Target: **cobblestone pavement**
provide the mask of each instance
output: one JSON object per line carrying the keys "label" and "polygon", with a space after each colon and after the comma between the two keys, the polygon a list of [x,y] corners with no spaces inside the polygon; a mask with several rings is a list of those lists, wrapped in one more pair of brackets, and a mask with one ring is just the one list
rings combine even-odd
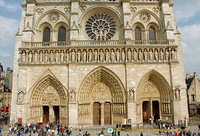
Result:
{"label": "cobblestone pavement", "polygon": [[[80,129],[82,130],[82,134],[87,130],[91,135],[92,136],[97,136],[101,130],[102,129]],[[150,129],[146,128],[145,129],[144,128],[145,132],[143,132],[144,136],[159,136],[159,133],[157,132],[153,132],[148,130]],[[140,132],[134,131],[136,132],[123,132],[119,133],[122,134],[119,136],[127,136],[127,133],[130,136],[140,136]],[[196,126],[190,126],[186,129],[191,129],[193,133],[194,132],[199,132],[198,127]],[[73,132],[71,136],[77,136],[79,131],[78,129],[73,129]],[[5,126],[4,129],[2,133],[3,136],[8,136],[8,131],[8,129],[5,129]],[[111,136],[111,134],[108,134],[105,129],[104,132],[105,136]],[[163,133],[160,135],[165,136],[166,136],[166,133]],[[31,135],[29,134],[24,134],[24,136],[29,136]],[[9,135],[10,136],[16,136],[16,134],[11,134],[13,135]],[[35,136],[35,134],[33,134],[30,136]],[[138,129],[141,130],[143,129]],[[66,134],[64,135],[66,136]]]}

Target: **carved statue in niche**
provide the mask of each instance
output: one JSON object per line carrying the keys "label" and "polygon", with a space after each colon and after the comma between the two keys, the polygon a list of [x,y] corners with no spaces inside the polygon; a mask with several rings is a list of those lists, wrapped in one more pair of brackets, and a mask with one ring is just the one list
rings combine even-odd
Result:
{"label": "carved statue in niche", "polygon": [[163,49],[161,49],[160,52],[160,60],[163,61],[164,59]]}
{"label": "carved statue in niche", "polygon": [[110,62],[110,54],[107,48],[106,50],[106,62]]}
{"label": "carved statue in niche", "polygon": [[168,61],[169,59],[169,52],[167,48],[165,51],[165,60]]}
{"label": "carved statue in niche", "polygon": [[128,100],[130,101],[134,101],[135,99],[135,93],[134,89],[130,89],[128,92]]}
{"label": "carved statue in niche", "polygon": [[61,50],[60,55],[60,62],[63,63],[64,61],[64,52],[65,51]]}
{"label": "carved statue in niche", "polygon": [[131,62],[132,58],[132,54],[131,56],[132,52],[130,48],[129,48],[127,52],[127,61],[130,62]]}
{"label": "carved statue in niche", "polygon": [[59,51],[57,49],[56,54],[56,61],[58,64],[59,60]]}
{"label": "carved statue in niche", "polygon": [[50,62],[53,62],[54,61],[54,57],[53,50],[51,50],[50,53]]}
{"label": "carved statue in niche", "polygon": [[138,56],[137,58],[137,53],[136,49],[133,49],[133,60],[136,61],[137,61],[137,60]]}
{"label": "carved statue in niche", "polygon": [[75,50],[73,49],[71,53],[71,61],[74,62],[75,62]]}
{"label": "carved statue in niche", "polygon": [[125,50],[123,48],[121,51],[121,61],[124,62],[125,60]]}
{"label": "carved statue in niche", "polygon": [[144,49],[144,61],[147,61],[148,59],[148,54],[147,49]]}
{"label": "carved statue in niche", "polygon": [[99,58],[100,62],[102,62],[104,61],[104,54],[103,49],[100,49],[100,54],[99,52],[100,56],[100,60]]}
{"label": "carved statue in niche", "polygon": [[172,54],[171,57],[172,55],[171,59],[172,61],[176,61],[175,49],[172,49],[171,54]]}
{"label": "carved statue in niche", "polygon": [[77,62],[81,62],[81,51],[80,48],[77,52]]}
{"label": "carved statue in niche", "polygon": [[29,55],[29,61],[31,64],[32,60],[32,52],[30,50]]}
{"label": "carved statue in niche", "polygon": [[38,54],[36,50],[34,53],[34,62],[38,62]]}
{"label": "carved statue in niche", "polygon": [[116,62],[116,58],[115,53],[113,48],[111,51],[111,60],[112,62]]}
{"label": "carved statue in niche", "polygon": [[40,62],[43,62],[43,52],[41,51],[39,52]]}
{"label": "carved statue in niche", "polygon": [[94,62],[98,62],[98,52],[96,48],[94,51]]}
{"label": "carved statue in niche", "polygon": [[22,62],[25,62],[26,58],[26,56],[25,51],[22,51]]}
{"label": "carved statue in niche", "polygon": [[92,62],[92,50],[90,48],[88,55],[88,61],[91,62]]}
{"label": "carved statue in niche", "polygon": [[153,61],[153,52],[151,48],[149,51],[149,61]]}
{"label": "carved statue in niche", "polygon": [[45,51],[45,55],[44,62],[47,63],[48,61],[48,51]]}
{"label": "carved statue in niche", "polygon": [[116,51],[116,61],[119,62],[120,60],[120,50],[118,48]]}
{"label": "carved statue in niche", "polygon": [[69,50],[66,50],[66,62],[68,63],[70,59],[69,58],[70,54],[69,56]]}
{"label": "carved statue in niche", "polygon": [[141,48],[138,52],[139,54],[138,55],[139,61],[143,61],[143,56]]}
{"label": "carved statue in niche", "polygon": [[175,100],[180,100],[180,91],[177,87],[174,91],[174,94]]}
{"label": "carved statue in niche", "polygon": [[83,51],[83,62],[87,62],[87,53],[85,49]]}
{"label": "carved statue in niche", "polygon": [[18,99],[18,104],[23,104],[24,100],[24,91],[23,93],[22,91],[18,93],[18,98],[17,101]]}
{"label": "carved statue in niche", "polygon": [[76,103],[76,92],[73,90],[71,90],[69,96],[69,102],[72,103]]}
{"label": "carved statue in niche", "polygon": [[154,51],[155,61],[159,60],[158,59],[158,52],[156,48]]}

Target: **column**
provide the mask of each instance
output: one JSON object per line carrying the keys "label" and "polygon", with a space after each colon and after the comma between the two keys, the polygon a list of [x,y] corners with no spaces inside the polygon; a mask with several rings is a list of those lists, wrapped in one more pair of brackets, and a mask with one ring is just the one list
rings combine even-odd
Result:
{"label": "column", "polygon": [[150,104],[150,109],[149,113],[150,111],[150,116],[151,118],[150,123],[153,124],[153,118],[152,120],[153,114],[153,108],[152,104],[153,104],[151,99]]}
{"label": "column", "polygon": [[104,103],[101,103],[101,126],[105,125],[104,124]]}
{"label": "column", "polygon": [[53,106],[49,106],[49,122],[52,122],[50,123],[54,122],[54,113]]}

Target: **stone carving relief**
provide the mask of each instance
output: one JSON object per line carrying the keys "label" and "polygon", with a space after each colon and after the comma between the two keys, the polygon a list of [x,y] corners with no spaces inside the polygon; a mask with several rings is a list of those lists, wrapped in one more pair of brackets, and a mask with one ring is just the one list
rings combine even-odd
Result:
{"label": "stone carving relief", "polygon": [[140,20],[145,23],[148,23],[151,19],[151,18],[150,14],[146,12],[142,12],[141,14],[140,12]]}
{"label": "stone carving relief", "polygon": [[135,7],[131,7],[130,9],[132,13],[135,13],[137,10],[137,8]]}
{"label": "stone carving relief", "polygon": [[102,103],[106,101],[111,101],[111,94],[110,90],[104,83],[100,82],[98,83],[97,84],[94,88],[93,88],[91,96],[93,102],[94,101],[102,102]]}
{"label": "stone carving relief", "polygon": [[71,11],[71,7],[65,7],[64,10],[66,13],[70,13]]}
{"label": "stone carving relief", "polygon": [[71,27],[71,29],[78,29],[78,28],[75,21],[73,21],[73,23]]}
{"label": "stone carving relief", "polygon": [[31,30],[31,28],[29,22],[27,22],[25,29],[26,30]]}
{"label": "stone carving relief", "polygon": [[126,27],[124,28],[128,29],[132,29],[129,23],[129,21],[126,22]]}
{"label": "stone carving relief", "polygon": [[23,91],[19,91],[21,92],[18,92],[17,100],[18,104],[24,104],[24,97],[25,93]]}
{"label": "stone carving relief", "polygon": [[72,103],[76,103],[76,92],[73,90],[71,90],[69,94],[69,102]]}
{"label": "stone carving relief", "polygon": [[60,103],[60,99],[58,94],[54,87],[51,86],[47,87],[47,88],[44,92],[42,99],[42,104],[44,105],[48,105],[52,106],[55,105],[59,105]]}
{"label": "stone carving relief", "polygon": [[90,110],[90,105],[86,105],[88,104],[84,105],[79,105],[78,110],[78,115],[81,116],[85,116],[90,115],[91,109]]}
{"label": "stone carving relief", "polygon": [[159,12],[159,7],[153,7],[152,9],[154,13],[158,14]]}
{"label": "stone carving relief", "polygon": [[40,16],[44,11],[44,9],[42,8],[37,8],[36,11]]}
{"label": "stone carving relief", "polygon": [[128,95],[128,101],[131,102],[135,101],[135,92],[133,88],[129,89],[128,93],[127,97]]}
{"label": "stone carving relief", "polygon": [[121,115],[125,115],[126,113],[126,108],[125,104],[113,104],[113,113],[116,114]]}
{"label": "stone carving relief", "polygon": [[60,16],[58,12],[51,12],[48,16],[49,21],[53,23],[55,23],[59,20]]}
{"label": "stone carving relief", "polygon": [[146,85],[145,84],[142,90],[143,91],[139,93],[142,94],[141,97],[148,97],[146,98],[151,97],[158,97],[159,99],[160,95],[160,94],[158,90],[151,82],[147,82]]}
{"label": "stone carving relief", "polygon": [[86,10],[87,6],[86,8],[86,5],[80,5],[80,9],[82,12]]}

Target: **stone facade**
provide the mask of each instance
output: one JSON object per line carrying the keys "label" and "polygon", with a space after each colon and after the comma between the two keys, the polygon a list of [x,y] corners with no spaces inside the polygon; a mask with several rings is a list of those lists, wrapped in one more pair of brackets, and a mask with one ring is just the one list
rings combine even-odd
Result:
{"label": "stone facade", "polygon": [[[65,124],[76,127],[83,126],[117,124],[121,124],[123,119],[130,118],[132,126],[141,125],[151,117],[156,116],[162,120],[170,122],[174,120],[176,125],[179,120],[184,120],[188,115],[186,90],[180,34],[177,29],[175,19],[173,13],[173,3],[169,0],[111,0],[107,1],[73,0],[33,0],[24,0],[22,6],[22,15],[19,30],[16,36],[16,40],[14,62],[14,74],[11,122],[13,123],[21,119],[23,124],[28,123],[47,122],[60,121],[61,124]],[[175,90],[179,88],[178,97],[175,97]]]}
{"label": "stone facade", "polygon": [[194,75],[191,75],[187,74],[186,77],[187,90],[188,100],[189,113],[192,115],[195,115],[200,114],[200,81],[197,76],[197,74],[198,73],[194,72]]}

